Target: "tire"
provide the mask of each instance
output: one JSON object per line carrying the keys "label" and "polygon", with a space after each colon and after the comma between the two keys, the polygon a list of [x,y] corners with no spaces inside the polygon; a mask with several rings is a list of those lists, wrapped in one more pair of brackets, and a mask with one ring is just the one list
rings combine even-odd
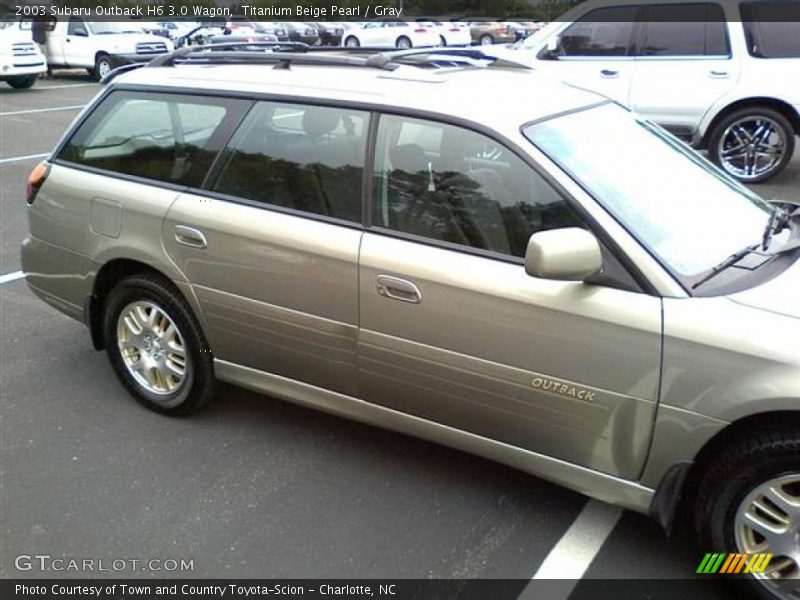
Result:
{"label": "tire", "polygon": [[360,42],[357,37],[351,36],[350,36],[346,38],[344,46],[351,48],[356,48],[361,46]]}
{"label": "tire", "polygon": [[10,77],[6,82],[7,82],[9,86],[15,89],[24,89],[31,88],[36,82],[39,76],[35,74],[33,75],[27,75]]}
{"label": "tire", "polygon": [[[767,568],[772,569],[785,564],[784,576],[800,577],[800,457],[800,423],[790,421],[786,424],[771,424],[752,429],[746,437],[741,437],[721,450],[707,467],[698,485],[694,512],[696,529],[701,553],[715,552],[726,553],[775,553]],[[762,575],[738,575],[735,581],[748,594],[743,597],[788,600],[794,586],[800,595],[800,579],[783,579],[789,587],[781,592],[773,587],[773,581]],[[771,539],[755,533],[756,529],[748,526],[747,514],[756,514],[759,519],[780,531],[786,530],[786,536],[770,533]],[[768,497],[762,493],[771,487],[782,491],[773,498],[790,498],[792,503],[784,504],[769,503]],[[755,503],[770,508],[771,516],[755,508]],[[780,557],[787,547],[795,556],[787,560]]]}
{"label": "tire", "polygon": [[401,49],[412,49],[413,45],[410,39],[406,36],[400,36],[396,41],[396,48]]}
{"label": "tire", "polygon": [[485,34],[480,37],[479,41],[480,45],[490,45],[494,44],[494,39],[492,35],[488,34]]}
{"label": "tire", "polygon": [[115,68],[112,60],[110,56],[104,53],[98,53],[95,63],[94,69],[90,70],[90,73],[96,81],[100,81],[106,74]]}
{"label": "tire", "polygon": [[442,35],[440,35],[440,45],[443,47],[447,47],[447,43],[446,38]]}
{"label": "tire", "polygon": [[[710,159],[731,176],[744,183],[757,183],[765,181],[780,173],[790,161],[795,149],[795,132],[791,123],[783,114],[770,108],[755,106],[736,111],[727,116],[715,125],[709,136],[708,147]],[[771,129],[763,143],[758,143],[759,129],[767,126]],[[747,136],[753,136],[752,140]]]}
{"label": "tire", "polygon": [[[107,354],[117,377],[129,393],[144,406],[156,412],[172,416],[187,415],[199,409],[213,397],[215,389],[213,358],[200,326],[186,301],[174,287],[161,277],[149,274],[140,274],[124,279],[111,290],[105,303],[103,323],[103,332]],[[179,377],[165,365],[169,362],[173,368],[179,368],[183,361],[183,376]],[[135,364],[146,360],[155,367],[137,370]],[[147,318],[152,316],[154,323],[146,326]],[[125,343],[128,347],[127,352],[120,349]],[[168,371],[166,378],[158,373]]]}

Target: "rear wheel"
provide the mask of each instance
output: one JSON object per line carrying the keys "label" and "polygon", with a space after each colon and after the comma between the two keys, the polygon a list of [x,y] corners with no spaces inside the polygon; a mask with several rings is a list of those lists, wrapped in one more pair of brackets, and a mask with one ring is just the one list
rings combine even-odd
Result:
{"label": "rear wheel", "polygon": [[213,358],[197,321],[183,297],[166,281],[154,275],[144,274],[130,277],[120,282],[110,293],[105,304],[103,329],[108,356],[118,378],[135,399],[153,411],[170,415],[184,415],[195,411],[208,401],[214,394]]}
{"label": "rear wheel", "polygon": [[770,108],[764,107],[751,107],[734,112],[720,121],[714,128],[709,137],[709,157],[726,172],[742,182],[753,183],[765,181],[781,172],[791,159],[795,145],[795,133],[791,123],[784,115]]}
{"label": "rear wheel", "polygon": [[447,42],[445,37],[442,35],[440,35],[440,44],[442,47],[446,47],[447,46]]}
{"label": "rear wheel", "polygon": [[357,38],[353,36],[348,36],[345,41],[345,45],[346,47],[355,48],[360,46],[360,42]]}
{"label": "rear wheel", "polygon": [[402,36],[397,39],[396,44],[397,49],[408,49],[412,48],[412,42],[407,36]]}
{"label": "rear wheel", "polygon": [[481,45],[490,45],[494,44],[494,39],[492,35],[488,34],[485,34],[481,36],[479,41]]}
{"label": "rear wheel", "polygon": [[[707,469],[698,488],[695,517],[702,552],[709,552],[772,555],[768,562],[763,557],[758,573],[739,574],[740,584],[747,588],[750,597],[766,599],[794,600],[800,597],[800,457],[800,426],[772,426],[759,428],[746,437],[723,449]],[[750,559],[740,572],[745,571],[756,557]]]}
{"label": "rear wheel", "polygon": [[32,87],[35,83],[37,81],[38,75],[34,74],[32,75],[16,76],[8,78],[7,81],[8,85],[15,89],[26,89]]}

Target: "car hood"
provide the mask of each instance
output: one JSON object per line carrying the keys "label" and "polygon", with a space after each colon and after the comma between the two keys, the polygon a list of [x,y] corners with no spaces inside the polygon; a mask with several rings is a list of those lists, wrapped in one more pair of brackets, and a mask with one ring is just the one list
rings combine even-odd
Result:
{"label": "car hood", "polygon": [[736,293],[728,296],[733,301],[746,306],[800,319],[800,259],[794,265],[775,278],[763,284],[745,291]]}

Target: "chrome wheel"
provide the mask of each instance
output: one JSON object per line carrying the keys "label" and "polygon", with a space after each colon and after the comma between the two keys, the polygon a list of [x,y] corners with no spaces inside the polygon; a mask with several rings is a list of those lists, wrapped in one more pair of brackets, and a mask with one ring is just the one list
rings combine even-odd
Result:
{"label": "chrome wheel", "polygon": [[750,115],[734,122],[725,129],[719,141],[717,151],[723,169],[738,179],[746,181],[760,178],[780,165],[787,150],[787,134],[778,122],[766,116]]}
{"label": "chrome wheel", "polygon": [[163,309],[149,301],[138,301],[129,304],[120,312],[117,322],[117,342],[120,355],[127,370],[137,383],[150,393],[161,396],[171,395],[181,388],[189,373],[190,365],[183,336],[176,325]]}
{"label": "chrome wheel", "polygon": [[779,598],[790,600],[800,600],[800,473],[778,477],[759,485],[748,494],[738,508],[735,518],[735,538],[739,552],[750,554],[759,553],[772,555],[763,573],[752,574],[755,578]]}

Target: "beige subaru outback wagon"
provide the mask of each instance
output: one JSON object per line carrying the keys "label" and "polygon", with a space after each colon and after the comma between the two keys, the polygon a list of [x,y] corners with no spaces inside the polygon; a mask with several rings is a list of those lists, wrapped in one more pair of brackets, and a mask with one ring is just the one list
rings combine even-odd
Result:
{"label": "beige subaru outback wagon", "polygon": [[[765,568],[739,577],[761,597],[795,598],[800,579],[800,213],[791,201],[766,203],[662,130],[608,100],[471,49],[348,55],[187,51],[115,77],[76,120],[50,157],[31,174],[27,199],[30,231],[21,251],[28,286],[47,303],[86,324],[96,349],[105,349],[121,384],[143,405],[170,416],[190,413],[212,398],[217,379],[488,457],[605,501],[654,516],[667,530],[677,523],[695,528],[703,552],[769,554]],[[523,87],[536,93],[508,94]]]}

